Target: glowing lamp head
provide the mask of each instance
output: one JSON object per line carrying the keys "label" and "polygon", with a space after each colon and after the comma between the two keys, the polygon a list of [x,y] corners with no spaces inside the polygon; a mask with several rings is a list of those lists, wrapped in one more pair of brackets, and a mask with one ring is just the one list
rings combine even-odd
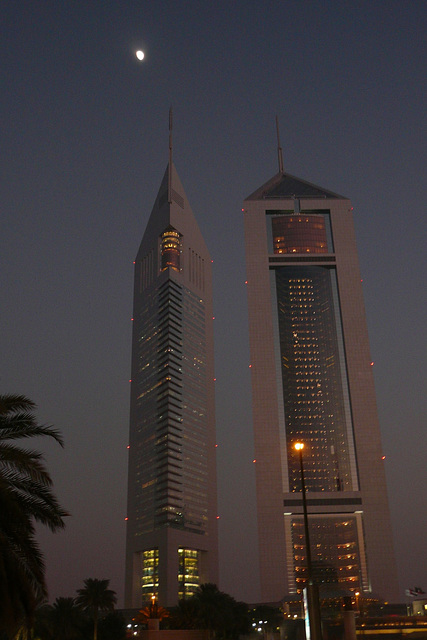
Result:
{"label": "glowing lamp head", "polygon": [[138,50],[137,52],[136,50],[136,56],[141,62],[144,59],[145,55],[143,51],[142,50]]}
{"label": "glowing lamp head", "polygon": [[300,442],[296,442],[294,446],[295,450],[299,451],[303,450],[304,446],[304,443]]}

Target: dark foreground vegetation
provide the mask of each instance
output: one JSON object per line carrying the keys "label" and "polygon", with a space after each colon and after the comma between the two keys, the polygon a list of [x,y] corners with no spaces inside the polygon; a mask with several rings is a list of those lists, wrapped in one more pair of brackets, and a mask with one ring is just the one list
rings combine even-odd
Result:
{"label": "dark foreground vegetation", "polygon": [[[79,605],[80,595],[76,598],[71,597],[65,598],[57,598],[52,605],[45,605],[39,608],[36,613],[34,626],[27,638],[34,640],[91,640],[95,638],[99,640],[126,640],[126,623],[122,614],[106,607],[85,606]],[[109,582],[102,580],[101,582]]]}
{"label": "dark foreground vegetation", "polygon": [[233,597],[219,590],[215,584],[208,583],[200,586],[192,598],[181,600],[177,608],[171,610],[170,617],[166,620],[165,628],[176,629],[203,629],[211,631],[215,638],[222,639],[236,639],[246,634],[251,630],[250,617],[248,611],[248,607],[245,603],[236,601]]}
{"label": "dark foreground vegetation", "polygon": [[[44,604],[36,609],[32,627],[22,627],[16,635],[0,634],[0,640],[125,640],[129,635],[127,623],[122,613],[114,610],[116,599],[115,592],[108,588],[109,580],[86,579],[83,588],[78,590],[76,597],[57,598],[53,604]],[[176,608],[166,609],[155,603],[141,609],[134,617],[133,623],[138,631],[147,628],[150,618],[160,619],[160,627],[164,629],[185,630],[200,629],[208,631],[208,637],[217,640],[235,640],[253,631],[252,620],[263,618],[263,632],[274,631],[282,615],[278,609],[263,606],[249,611],[247,605],[222,592],[213,584],[205,584],[200,586],[194,596],[186,600],[182,600]],[[136,629],[133,625],[132,632]]]}
{"label": "dark foreground vegetation", "polygon": [[35,404],[24,395],[0,395],[0,633],[3,638],[14,638],[18,631],[31,629],[34,623],[36,609],[47,597],[43,557],[35,537],[35,523],[42,523],[54,532],[64,527],[64,518],[67,514],[60,506],[52,490],[52,482],[40,452],[16,445],[18,441],[41,436],[51,438],[62,446],[63,442],[59,432],[50,426],[39,424],[34,414]]}
{"label": "dark foreground vegetation", "polygon": [[[75,597],[57,598],[53,604],[46,604],[48,598],[43,556],[35,538],[35,524],[40,523],[54,532],[65,527],[64,519],[68,514],[60,505],[53,492],[52,480],[39,451],[17,445],[32,438],[47,437],[64,446],[60,433],[51,426],[39,424],[35,415],[36,405],[25,395],[0,394],[0,640],[93,640],[123,640],[126,636],[126,622],[121,614],[114,611],[117,596],[109,587],[109,580],[87,579]],[[202,585],[193,597],[180,603],[178,607],[168,611],[156,605],[156,611],[143,608],[135,618],[140,629],[147,625],[148,618],[156,616],[162,619],[162,627],[172,629],[204,629],[219,640],[236,639],[252,630],[247,606],[221,591],[213,584]]]}

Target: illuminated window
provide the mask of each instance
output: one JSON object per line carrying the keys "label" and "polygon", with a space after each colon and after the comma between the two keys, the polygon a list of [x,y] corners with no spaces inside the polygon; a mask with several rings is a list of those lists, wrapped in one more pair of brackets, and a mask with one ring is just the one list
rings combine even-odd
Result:
{"label": "illuminated window", "polygon": [[272,218],[273,248],[275,254],[298,253],[328,253],[327,238],[324,217],[317,215],[296,215],[292,216],[280,216]]}
{"label": "illuminated window", "polygon": [[[343,355],[343,342],[335,271],[322,266],[291,265],[274,268],[278,320],[278,340],[280,349],[283,397],[288,451],[287,467],[290,492],[302,491],[298,458],[292,447],[296,439],[304,439],[308,445],[305,463],[305,482],[308,491],[338,492],[355,490],[357,486],[357,475],[351,464],[354,458],[351,415],[349,411],[348,388],[346,365]],[[306,216],[290,216],[289,220],[303,219],[299,226],[306,224]]]}
{"label": "illuminated window", "polygon": [[180,271],[180,234],[174,228],[170,227],[161,235],[161,270],[163,271],[170,267],[176,271]]}
{"label": "illuminated window", "polygon": [[[204,535],[208,525],[207,501],[208,489],[208,430],[207,360],[205,326],[206,318],[205,304],[198,294],[180,285],[171,277],[157,287],[153,287],[146,295],[146,304],[138,317],[138,357],[137,370],[133,377],[139,414],[137,425],[139,446],[134,448],[137,479],[135,490],[135,522],[138,536],[165,526]],[[153,424],[158,425],[153,433]]]}
{"label": "illuminated window", "polygon": [[159,581],[158,576],[159,554],[158,548],[152,548],[142,552],[142,574],[141,583],[143,600],[148,600],[153,596],[158,596]]}
{"label": "illuminated window", "polygon": [[179,594],[179,598],[182,599],[193,595],[199,586],[200,582],[199,571],[199,560],[200,552],[197,550],[185,548],[178,548],[179,566],[178,572]]}
{"label": "illuminated window", "polygon": [[[313,579],[317,584],[328,583],[337,585],[352,590],[360,588],[363,582],[363,571],[360,559],[356,518],[352,517],[333,516],[325,517],[310,515],[309,522],[309,530],[312,553],[312,561]],[[302,516],[292,516],[291,529],[296,588],[298,592],[304,585],[307,579],[307,565],[305,543],[304,524]]]}

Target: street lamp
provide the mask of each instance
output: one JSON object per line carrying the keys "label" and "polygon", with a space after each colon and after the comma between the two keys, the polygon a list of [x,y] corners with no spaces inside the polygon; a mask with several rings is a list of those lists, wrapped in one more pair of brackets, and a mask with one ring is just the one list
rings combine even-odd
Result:
{"label": "street lamp", "polygon": [[304,442],[296,442],[294,446],[299,455],[301,479],[303,509],[307,565],[307,605],[309,622],[310,636],[311,640],[322,640],[321,621],[318,589],[313,579],[313,574],[309,533],[305,478],[304,474],[303,457]]}
{"label": "street lamp", "polygon": [[359,602],[360,592],[358,591],[355,592],[356,602],[356,611],[357,615],[360,615]]}

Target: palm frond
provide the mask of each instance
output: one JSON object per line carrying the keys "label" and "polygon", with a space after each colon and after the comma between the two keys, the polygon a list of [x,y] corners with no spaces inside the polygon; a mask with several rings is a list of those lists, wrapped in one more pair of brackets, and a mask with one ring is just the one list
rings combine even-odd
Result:
{"label": "palm frond", "polygon": [[22,449],[11,444],[2,443],[0,439],[0,474],[3,468],[5,474],[10,474],[12,470],[17,473],[22,473],[48,486],[52,484],[51,478],[45,466],[42,454],[33,450]]}
{"label": "palm frond", "polygon": [[39,425],[34,414],[35,403],[24,395],[0,394],[0,636],[13,637],[21,630],[24,634],[32,625],[36,607],[46,600],[47,595],[44,560],[35,537],[35,523],[39,522],[54,531],[64,527],[64,517],[68,515],[60,505],[52,490],[52,479],[45,465],[43,456],[39,451],[22,448],[13,443],[19,440],[42,436],[52,438],[63,447],[63,441],[59,432],[50,425]]}
{"label": "palm frond", "polygon": [[23,395],[13,394],[2,394],[0,397],[0,415],[10,413],[10,412],[14,413],[17,411],[28,411],[36,409],[36,404],[31,400],[27,397]]}
{"label": "palm frond", "polygon": [[21,413],[10,416],[0,414],[0,436],[1,440],[13,439],[14,440],[26,438],[31,438],[41,436],[47,436],[52,438],[62,446],[64,445],[62,437],[58,431],[50,425],[39,425],[32,414]]}

